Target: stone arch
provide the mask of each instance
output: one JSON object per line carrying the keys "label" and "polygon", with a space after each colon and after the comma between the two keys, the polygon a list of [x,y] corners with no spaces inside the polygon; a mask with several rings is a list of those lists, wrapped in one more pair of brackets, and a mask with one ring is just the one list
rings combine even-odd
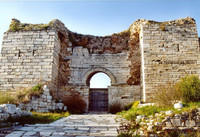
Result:
{"label": "stone arch", "polygon": [[101,72],[104,73],[110,77],[111,81],[111,85],[116,84],[117,81],[116,78],[111,71],[105,68],[100,68],[102,67],[98,68],[93,68],[89,69],[85,74],[84,72],[83,79],[83,83],[85,83],[88,87],[90,84],[90,80],[94,74],[95,75],[97,73]]}

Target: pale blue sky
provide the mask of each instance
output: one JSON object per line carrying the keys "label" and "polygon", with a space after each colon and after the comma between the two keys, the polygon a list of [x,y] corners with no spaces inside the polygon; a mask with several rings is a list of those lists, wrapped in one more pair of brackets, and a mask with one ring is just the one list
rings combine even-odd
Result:
{"label": "pale blue sky", "polygon": [[111,80],[110,79],[106,74],[102,73],[98,73],[94,75],[93,76],[90,81],[90,88],[106,88],[111,85]]}
{"label": "pale blue sky", "polygon": [[200,8],[200,0],[59,0],[42,0],[44,1],[36,0],[0,0],[0,34],[6,31],[12,18],[16,18],[22,21],[20,22],[33,23],[47,23],[51,20],[56,18],[61,20],[70,30],[81,33],[87,34],[100,35],[104,35],[111,34],[115,32],[119,32],[123,30],[128,28],[134,21],[141,18],[159,21],[171,20],[184,17],[190,16],[195,18],[197,22],[198,26],[198,31],[200,32],[199,28],[200,24]]}
{"label": "pale blue sky", "polygon": [[67,28],[71,30],[79,33],[97,35],[108,35],[113,33],[122,31],[126,29],[136,20],[142,18],[152,20],[160,21],[173,20],[179,18],[184,18],[190,16],[196,19],[198,30],[200,33],[200,0],[56,0],[42,0],[44,1],[36,0],[0,0],[0,44],[2,39],[2,34],[8,29],[10,22],[12,18],[16,18],[25,23],[47,23],[53,19],[57,18],[63,22]]}

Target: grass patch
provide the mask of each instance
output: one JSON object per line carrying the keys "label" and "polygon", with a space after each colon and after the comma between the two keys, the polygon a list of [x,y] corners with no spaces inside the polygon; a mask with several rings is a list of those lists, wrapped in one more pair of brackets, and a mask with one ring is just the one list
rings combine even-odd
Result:
{"label": "grass patch", "polygon": [[138,101],[134,102],[132,106],[129,110],[125,111],[123,111],[117,114],[121,115],[128,120],[135,120],[136,118],[136,116],[141,115],[149,116],[151,115],[155,115],[153,114],[158,113],[162,111],[168,110],[168,108],[163,108],[156,106],[149,105],[151,106],[138,107],[139,102]]}
{"label": "grass patch", "polygon": [[157,89],[153,95],[151,97],[151,101],[157,104],[158,106],[163,107],[173,107],[174,104],[181,100],[182,97],[181,92],[177,91],[177,89],[175,85],[171,83],[168,83],[164,85],[160,85],[159,89]]}
{"label": "grass patch", "polygon": [[[174,109],[173,107],[169,107],[149,106],[138,107],[139,102],[134,102],[132,106],[129,110],[118,113],[120,115],[129,121],[125,123],[122,123],[122,127],[121,125],[120,130],[118,137],[126,137],[131,136],[129,137],[135,136],[133,137],[137,136],[139,130],[137,129],[142,129],[143,127],[143,130],[147,129],[148,125],[147,123],[151,121],[162,123],[163,119],[164,119],[169,116],[173,118],[175,114],[185,114],[182,112],[189,112],[186,114],[189,114],[189,117],[193,117],[193,113],[194,115],[197,111],[197,108],[200,108],[200,102],[185,103],[183,108],[181,109]],[[162,137],[199,137],[200,134],[195,131],[189,132],[184,134],[178,130],[174,132],[172,131],[166,131],[165,134],[162,135]],[[136,117],[139,115],[145,116],[140,120],[136,119]],[[170,110],[173,112],[169,115],[165,113],[165,112],[169,110]],[[156,133],[157,129],[159,132],[160,128],[156,128],[152,131]],[[157,113],[159,115],[154,115]]]}
{"label": "grass patch", "polygon": [[15,104],[16,103],[16,99],[13,92],[5,91],[7,92],[0,92],[0,104]]}
{"label": "grass patch", "polygon": [[191,103],[186,103],[182,105],[185,106],[181,109],[180,110],[176,109],[173,108],[172,110],[175,114],[179,114],[183,112],[190,112],[198,108],[200,108],[200,102],[189,102]]}
{"label": "grass patch", "polygon": [[10,91],[0,91],[0,104],[14,104],[25,103],[29,102],[32,96],[38,96],[43,93],[43,88],[42,90],[43,85],[42,84],[38,84],[34,86],[30,88],[31,87],[27,88],[22,88],[12,92]]}
{"label": "grass patch", "polygon": [[32,116],[24,116],[16,118],[10,118],[7,120],[2,122],[7,123],[14,123],[18,122],[22,125],[27,124],[45,124],[53,122],[63,117],[68,117],[69,115],[69,113],[68,112],[58,113],[46,113],[32,112]]}
{"label": "grass patch", "polygon": [[190,112],[198,108],[200,108],[200,102],[196,102],[186,103],[182,104],[185,106],[181,109],[176,109],[172,107],[166,107],[152,106],[152,105],[150,106],[138,107],[139,102],[138,101],[134,102],[132,106],[129,110],[120,112],[121,113],[117,113],[128,120],[135,120],[136,118],[136,116],[141,115],[147,116],[147,117],[151,115],[155,115],[155,114],[160,112],[162,111],[166,111],[170,110],[174,113],[172,114],[179,114],[183,112]]}

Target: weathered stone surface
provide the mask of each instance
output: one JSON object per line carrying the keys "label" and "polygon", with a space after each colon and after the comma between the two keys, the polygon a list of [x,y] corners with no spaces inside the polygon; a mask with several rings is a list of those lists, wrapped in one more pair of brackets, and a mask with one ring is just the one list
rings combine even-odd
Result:
{"label": "weathered stone surface", "polygon": [[[140,45],[142,52],[142,66],[143,90],[144,100],[148,101],[152,93],[159,89],[161,85],[165,85],[171,83],[177,82],[180,78],[186,75],[193,74],[200,75],[199,66],[200,68],[199,59],[200,61],[199,50],[199,40],[197,32],[197,28],[194,19],[190,18],[186,18],[178,20],[166,22],[154,22],[144,21],[140,28],[141,29],[140,34]],[[179,23],[184,22],[186,23]]]}
{"label": "weathered stone surface", "polygon": [[0,105],[0,110],[2,110],[0,113],[0,121],[2,121],[6,120],[10,117],[14,117],[12,118],[18,117],[30,115],[33,115],[29,112],[23,111],[19,108],[15,106],[17,105],[9,104],[4,104]]}
{"label": "weathered stone surface", "polygon": [[190,127],[194,127],[196,124],[197,123],[193,120],[186,120],[185,122],[185,126]]}
{"label": "weathered stone surface", "polygon": [[177,102],[179,103],[174,104],[174,108],[176,109],[180,109],[183,108],[183,104],[181,102]]}
{"label": "weathered stone surface", "polygon": [[118,133],[117,132],[117,127],[118,129],[120,123],[116,121],[116,117],[117,116],[108,114],[98,115],[92,114],[94,115],[70,115],[69,117],[61,119],[49,124],[44,124],[28,125],[24,127],[17,129],[10,134],[5,137],[18,136],[32,136],[37,137],[41,136],[48,137],[58,137],[56,136],[62,137],[67,136],[86,137],[88,136],[93,137],[97,136],[106,137],[116,137]]}
{"label": "weathered stone surface", "polygon": [[[171,111],[169,116],[168,114],[169,112],[165,113],[167,112],[163,111],[158,114],[153,115],[149,116],[142,116],[140,115],[136,117],[136,125],[138,124],[140,128],[136,131],[135,132],[135,133],[139,133],[139,135],[143,136],[144,133],[148,134],[150,136],[162,136],[163,131],[164,132],[169,132],[176,131],[183,133],[194,132],[198,132],[199,128],[200,129],[199,119],[200,113],[197,111],[200,109],[193,109],[193,110],[189,112],[185,112],[181,114],[175,114],[175,113]],[[127,131],[126,126],[134,123],[132,123],[128,121],[122,121],[119,132]]]}
{"label": "weathered stone surface", "polygon": [[13,114],[17,112],[16,105],[10,104],[4,104],[0,105],[0,107],[4,110],[2,111],[10,114]]}
{"label": "weathered stone surface", "polygon": [[[138,20],[131,25],[129,29],[123,32],[103,37],[77,34],[68,30],[60,20],[54,20],[51,27],[44,29],[10,32],[4,33],[0,58],[0,89],[5,90],[15,88],[32,86],[39,82],[50,82],[49,90],[52,91],[52,95],[58,99],[62,99],[70,92],[77,91],[83,96],[88,108],[89,92],[89,83],[90,79],[95,73],[102,72],[108,75],[111,80],[111,85],[108,89],[109,104],[118,101],[126,104],[136,100],[140,100],[149,101],[149,97],[163,84],[170,82],[175,82],[179,79],[187,74],[200,74],[199,47],[199,40],[196,25],[194,19],[190,18],[186,18],[173,21],[165,22],[159,22],[144,20]],[[48,90],[44,86],[44,95],[40,100],[48,98],[47,102],[50,103],[51,99]],[[33,108],[46,105],[37,103]],[[48,110],[40,110],[45,112]]]}
{"label": "weathered stone surface", "polygon": [[42,94],[38,97],[32,97],[32,98],[29,103],[23,104],[22,102],[19,106],[21,109],[29,111],[42,112],[52,112],[58,110],[63,111],[67,111],[67,106],[63,106],[65,105],[62,103],[56,103],[55,101],[50,94],[50,91],[47,85],[44,85],[43,90],[44,90],[43,94]]}
{"label": "weathered stone surface", "polygon": [[171,119],[171,121],[172,125],[176,127],[181,126],[181,120],[179,119]]}

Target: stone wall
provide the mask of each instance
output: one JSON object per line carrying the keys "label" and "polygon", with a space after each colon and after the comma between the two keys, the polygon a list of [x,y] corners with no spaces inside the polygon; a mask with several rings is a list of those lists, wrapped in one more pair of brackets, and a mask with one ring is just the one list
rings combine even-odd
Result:
{"label": "stone wall", "polygon": [[156,90],[162,85],[175,82],[179,80],[183,76],[191,74],[195,74],[200,75],[199,48],[199,44],[197,30],[196,25],[194,19],[190,18],[185,18],[187,19],[182,19],[174,21],[166,22],[162,22],[144,21],[141,25],[140,39],[140,43],[142,54],[142,71],[143,84],[142,82],[143,88],[143,96],[144,100],[148,101],[150,96]]}
{"label": "stone wall", "polygon": [[57,75],[53,72],[56,67],[54,64],[54,58],[56,50],[55,51],[55,46],[60,47],[55,42],[57,38],[55,30],[42,30],[40,31],[29,31],[9,32],[5,32],[3,37],[2,48],[0,56],[0,84],[1,90],[8,90],[16,88],[32,86],[40,82],[50,82],[54,80]]}
{"label": "stone wall", "polygon": [[[111,85],[108,89],[109,99],[109,104],[111,104],[115,102],[129,103],[133,101],[133,99],[135,100],[139,100],[140,98],[140,86],[138,85],[139,86],[128,85],[127,82],[130,73],[130,69],[129,67],[131,63],[128,59],[128,53],[126,52],[113,54],[109,53],[99,54],[90,54],[87,48],[79,47],[74,47],[70,50],[72,51],[72,55],[65,58],[65,60],[69,60],[70,75],[68,83],[69,84],[65,86],[73,86],[76,92],[77,91],[81,93],[88,105],[89,95],[90,80],[93,75],[99,72],[102,72],[106,74],[110,77],[111,81]],[[63,96],[62,92],[59,96]],[[64,94],[68,94],[67,92]]]}
{"label": "stone wall", "polygon": [[60,111],[64,112],[62,111],[67,111],[67,107],[65,106],[64,105],[61,101],[59,102],[54,99],[53,98],[48,87],[46,85],[43,87],[43,91],[44,91],[39,97],[37,96],[32,96],[31,100],[27,103],[26,104],[24,103],[19,104],[19,108],[22,108],[20,109],[28,111],[43,112],[53,112]]}
{"label": "stone wall", "polygon": [[[156,113],[155,115],[148,116],[148,117],[143,115],[139,115],[136,117],[136,121],[135,121],[139,128],[134,132],[138,134],[138,135],[145,136],[158,136],[158,137],[162,136],[166,136],[166,133],[171,133],[175,132],[181,134],[186,134],[193,132],[195,133],[200,130],[200,121],[199,123],[200,115],[200,110],[198,107],[197,109],[193,109],[187,112],[184,112],[177,114],[169,110],[170,111],[161,111],[160,113]],[[120,128],[123,129],[123,126]]]}
{"label": "stone wall", "polygon": [[103,71],[105,73],[111,78],[112,84],[126,84],[126,81],[129,75],[130,68],[129,70],[130,61],[127,60],[128,56],[126,52],[122,53],[114,54],[89,54],[87,48],[78,47],[74,47],[76,48],[73,48],[73,52],[72,56],[69,56],[65,59],[70,59],[70,66],[68,66],[72,69],[70,70],[71,74],[70,81],[69,79],[69,84],[78,85],[85,85],[89,84],[87,80],[95,73]]}
{"label": "stone wall", "polygon": [[[0,107],[0,127],[2,127],[4,123],[2,122],[5,121],[9,118],[16,118],[24,116],[29,116],[33,114],[30,112],[25,111],[21,110],[18,106],[17,108],[16,105],[10,104],[1,104]],[[6,126],[8,124],[7,122]]]}
{"label": "stone wall", "polygon": [[[5,32],[0,57],[0,86],[1,90],[23,87],[32,86],[40,81],[45,82],[50,82],[50,87],[54,97],[61,99],[70,92],[79,92],[88,104],[89,84],[90,79],[95,73],[102,72],[108,75],[111,80],[111,87],[109,87],[109,102],[111,103],[118,99],[127,103],[134,100],[140,100],[149,101],[149,98],[160,85],[176,81],[187,74],[199,74],[200,68],[199,63],[199,41],[197,33],[195,21],[191,18],[186,18],[168,22],[159,22],[143,20],[137,20],[126,30],[122,32],[103,37],[99,36],[84,35],[75,33],[67,29],[63,23],[58,20],[54,20],[47,24],[40,25],[24,24],[14,20],[9,31]],[[141,86],[144,92],[141,95]]]}
{"label": "stone wall", "polygon": [[129,85],[120,85],[116,86],[109,86],[108,88],[108,92],[109,104],[119,103],[119,102],[124,106],[130,103],[131,102],[138,100],[141,100],[141,95],[140,88],[142,88],[138,85],[131,86]]}

